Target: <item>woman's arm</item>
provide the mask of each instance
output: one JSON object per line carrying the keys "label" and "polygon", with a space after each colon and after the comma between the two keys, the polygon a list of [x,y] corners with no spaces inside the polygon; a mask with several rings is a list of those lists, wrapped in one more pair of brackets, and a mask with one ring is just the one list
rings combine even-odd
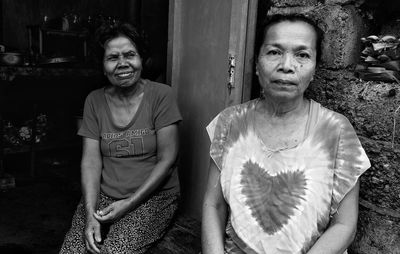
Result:
{"label": "woman's arm", "polygon": [[358,214],[359,180],[353,188],[343,199],[340,203],[337,213],[333,217],[330,225],[309,251],[308,254],[314,254],[318,253],[329,254],[343,254],[344,252],[354,239],[356,233]]}
{"label": "woman's arm", "polygon": [[120,217],[128,211],[136,208],[154,192],[171,172],[171,167],[175,162],[178,152],[178,128],[176,124],[174,124],[164,127],[157,131],[157,163],[151,174],[139,188],[136,192],[126,199],[120,200],[115,202],[95,215],[98,220],[102,222],[114,220]]}
{"label": "woman's arm", "polygon": [[203,203],[202,222],[202,248],[203,254],[224,254],[224,239],[225,229],[227,217],[227,204],[224,199],[222,192],[220,181],[220,172],[217,167],[213,160],[211,158],[210,162],[209,173],[207,187]]}
{"label": "woman's arm", "polygon": [[99,141],[92,139],[83,137],[83,151],[81,165],[81,182],[83,195],[85,204],[86,216],[86,225],[85,234],[86,246],[89,251],[93,253],[99,253],[99,250],[96,245],[94,241],[101,242],[100,226],[99,222],[93,217],[93,215],[97,206],[98,198],[100,187],[100,181],[102,166],[102,162],[100,150]]}
{"label": "woman's arm", "polygon": [[178,129],[177,124],[173,124],[162,128],[157,131],[157,163],[154,169],[150,175],[146,180],[132,196],[128,199],[131,204],[131,208],[134,208],[141,204],[144,200],[148,198],[154,190],[156,190],[166,177],[172,173],[173,168],[171,168],[175,162],[177,157],[179,147],[178,146]]}

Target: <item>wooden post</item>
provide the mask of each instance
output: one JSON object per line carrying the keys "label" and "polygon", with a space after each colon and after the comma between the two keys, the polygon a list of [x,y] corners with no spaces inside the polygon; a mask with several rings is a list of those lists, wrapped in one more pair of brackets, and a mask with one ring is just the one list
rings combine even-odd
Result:
{"label": "wooden post", "polygon": [[2,116],[1,111],[0,114],[0,178],[5,174],[3,162],[4,156],[4,151],[3,146],[4,148],[3,139],[3,134],[4,136],[3,130],[4,128]]}
{"label": "wooden post", "polygon": [[[4,103],[5,99],[4,92],[5,81],[1,80],[0,81],[0,177],[2,177],[5,173],[3,161],[4,159],[4,128],[3,113],[2,111],[5,107]],[[2,3],[0,0],[0,16],[2,15],[1,13],[1,9]],[[2,33],[2,26],[1,28],[0,27]]]}
{"label": "wooden post", "polygon": [[36,138],[37,132],[36,134],[37,124],[37,111],[38,105],[35,103],[33,106],[33,118],[31,126],[32,129],[30,147],[30,175],[33,179],[35,176],[35,172],[36,152]]}
{"label": "wooden post", "polygon": [[3,1],[0,1],[0,44],[3,44],[4,43],[3,38],[4,29],[3,27],[4,23],[3,18]]}
{"label": "wooden post", "polygon": [[125,6],[126,4],[126,11],[125,15],[128,21],[133,24],[140,27],[141,25],[141,0],[128,0],[130,1],[126,1]]}
{"label": "wooden post", "polygon": [[4,132],[4,125],[3,116],[1,110],[4,109],[4,102],[5,98],[3,90],[4,85],[3,81],[0,80],[0,190],[4,190],[12,188],[15,188],[15,178],[11,175],[7,174],[5,171],[3,162],[4,160],[4,145],[3,138]]}

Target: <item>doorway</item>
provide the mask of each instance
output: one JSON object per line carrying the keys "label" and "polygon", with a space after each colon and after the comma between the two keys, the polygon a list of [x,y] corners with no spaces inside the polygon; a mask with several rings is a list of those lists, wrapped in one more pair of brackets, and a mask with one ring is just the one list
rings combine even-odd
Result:
{"label": "doorway", "polygon": [[208,123],[221,111],[226,107],[246,101],[250,98],[252,82],[254,39],[258,0],[222,0],[218,1],[198,0],[170,0],[168,59],[167,70],[167,83],[171,84],[177,98],[179,107],[183,116],[183,120],[180,126],[181,147],[180,152],[180,176],[184,211],[198,219],[201,217],[201,207],[208,174],[209,152],[210,140],[205,129]]}

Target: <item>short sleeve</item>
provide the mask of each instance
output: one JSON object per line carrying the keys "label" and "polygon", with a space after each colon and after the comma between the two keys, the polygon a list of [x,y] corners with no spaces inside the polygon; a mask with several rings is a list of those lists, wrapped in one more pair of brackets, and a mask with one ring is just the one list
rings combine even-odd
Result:
{"label": "short sleeve", "polygon": [[354,129],[348,120],[347,119],[341,128],[337,151],[336,163],[334,175],[332,200],[331,209],[331,215],[337,212],[340,203],[345,196],[355,185],[358,179],[371,165],[369,160],[358,138]]}
{"label": "short sleeve", "polygon": [[226,149],[229,132],[229,128],[230,124],[228,115],[226,110],[217,115],[207,126],[206,129],[209,136],[211,142],[210,151],[210,156],[213,160],[217,166],[220,171],[222,170],[223,166],[223,161]]}
{"label": "short sleeve", "polygon": [[82,123],[81,127],[78,131],[78,135],[85,137],[92,138],[92,139],[99,140],[100,136],[99,131],[99,126],[95,111],[95,107],[94,102],[93,93],[92,93],[87,96],[87,97],[85,101],[84,108]]}
{"label": "short sleeve", "polygon": [[166,85],[163,85],[164,90],[160,94],[159,101],[158,99],[154,114],[154,122],[155,130],[157,131],[162,128],[177,122],[181,121],[182,119],[180,112],[177,105],[175,97],[173,96],[172,89]]}

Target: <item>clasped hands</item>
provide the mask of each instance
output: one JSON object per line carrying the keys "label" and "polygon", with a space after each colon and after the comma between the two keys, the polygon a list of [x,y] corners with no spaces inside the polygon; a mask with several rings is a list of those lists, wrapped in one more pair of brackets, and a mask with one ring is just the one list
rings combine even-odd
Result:
{"label": "clasped hands", "polygon": [[100,253],[99,246],[102,241],[100,230],[100,223],[109,223],[115,221],[119,219],[128,212],[132,208],[130,203],[127,199],[123,199],[114,202],[105,208],[97,211],[92,214],[94,216],[89,216],[87,220],[86,228],[85,232],[86,248],[89,252],[94,253]]}
{"label": "clasped hands", "polygon": [[114,221],[118,219],[128,212],[130,208],[130,203],[126,200],[128,199],[123,199],[114,202],[105,208],[101,210],[100,209],[96,211],[93,215],[99,222],[104,223],[110,222]]}

